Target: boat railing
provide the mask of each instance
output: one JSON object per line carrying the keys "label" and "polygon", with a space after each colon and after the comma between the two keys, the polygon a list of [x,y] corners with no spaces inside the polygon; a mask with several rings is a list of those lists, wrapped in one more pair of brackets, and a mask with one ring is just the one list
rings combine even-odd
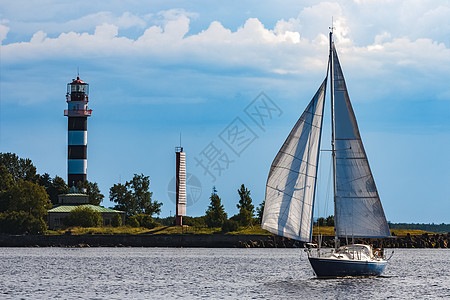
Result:
{"label": "boat railing", "polygon": [[320,248],[312,244],[305,247],[308,257],[319,258],[329,258],[333,257],[339,259],[364,260],[386,260],[386,252],[379,248],[373,249],[373,253],[371,251],[372,249],[357,245],[347,246],[343,246],[337,249],[333,248]]}
{"label": "boat railing", "polygon": [[307,253],[309,257],[318,257],[316,258],[324,257],[328,257],[334,254],[335,253],[335,249],[333,248],[306,248],[305,250]]}

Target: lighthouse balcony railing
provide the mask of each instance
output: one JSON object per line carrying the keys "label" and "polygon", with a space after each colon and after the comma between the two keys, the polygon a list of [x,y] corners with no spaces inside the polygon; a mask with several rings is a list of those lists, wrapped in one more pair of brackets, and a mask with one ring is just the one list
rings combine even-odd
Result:
{"label": "lighthouse balcony railing", "polygon": [[86,109],[76,110],[70,109],[72,110],[64,110],[64,116],[91,116],[92,110],[90,109]]}
{"label": "lighthouse balcony railing", "polygon": [[87,102],[85,103],[89,102],[89,98],[87,94],[81,93],[76,94],[73,96],[75,96],[72,100],[72,96],[69,92],[67,95],[66,93],[66,102],[76,101]]}

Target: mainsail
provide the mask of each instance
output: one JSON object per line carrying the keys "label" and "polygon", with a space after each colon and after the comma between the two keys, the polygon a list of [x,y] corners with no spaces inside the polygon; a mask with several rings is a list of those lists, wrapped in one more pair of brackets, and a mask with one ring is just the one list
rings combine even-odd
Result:
{"label": "mainsail", "polygon": [[278,235],[302,241],[311,241],[314,198],[317,175],[321,133],[323,121],[324,102],[327,78],[325,79],[306,109],[297,122],[272,163],[267,182],[264,212],[262,223],[262,228]]}
{"label": "mainsail", "polygon": [[334,79],[334,122],[335,130],[334,134],[335,162],[335,219],[336,235],[342,237],[390,237],[390,232],[370,168],[362,142],[353,110],[350,101],[342,71],[335,48],[333,43],[332,47],[334,71],[332,75]]}

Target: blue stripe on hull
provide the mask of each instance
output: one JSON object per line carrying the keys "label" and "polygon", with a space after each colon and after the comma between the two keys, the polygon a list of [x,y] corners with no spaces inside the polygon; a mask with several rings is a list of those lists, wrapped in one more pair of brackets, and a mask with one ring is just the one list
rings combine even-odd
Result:
{"label": "blue stripe on hull", "polygon": [[330,259],[308,257],[314,271],[318,277],[334,277],[357,276],[379,276],[384,270],[386,265],[386,261],[374,261],[370,262],[364,261],[347,261],[335,259]]}

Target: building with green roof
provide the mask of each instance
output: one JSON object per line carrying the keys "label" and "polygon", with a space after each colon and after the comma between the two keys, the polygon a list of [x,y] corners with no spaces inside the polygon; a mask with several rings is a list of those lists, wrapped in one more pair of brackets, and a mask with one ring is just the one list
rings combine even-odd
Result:
{"label": "building with green roof", "polygon": [[58,195],[58,204],[53,206],[53,208],[48,211],[48,225],[50,229],[53,229],[64,226],[63,220],[71,211],[80,206],[84,207],[88,207],[95,211],[100,212],[103,218],[103,225],[107,226],[111,224],[112,217],[118,214],[122,217],[122,224],[125,224],[125,212],[121,211],[94,205],[89,204],[89,196],[80,192],[73,186],[68,193],[64,194]]}

